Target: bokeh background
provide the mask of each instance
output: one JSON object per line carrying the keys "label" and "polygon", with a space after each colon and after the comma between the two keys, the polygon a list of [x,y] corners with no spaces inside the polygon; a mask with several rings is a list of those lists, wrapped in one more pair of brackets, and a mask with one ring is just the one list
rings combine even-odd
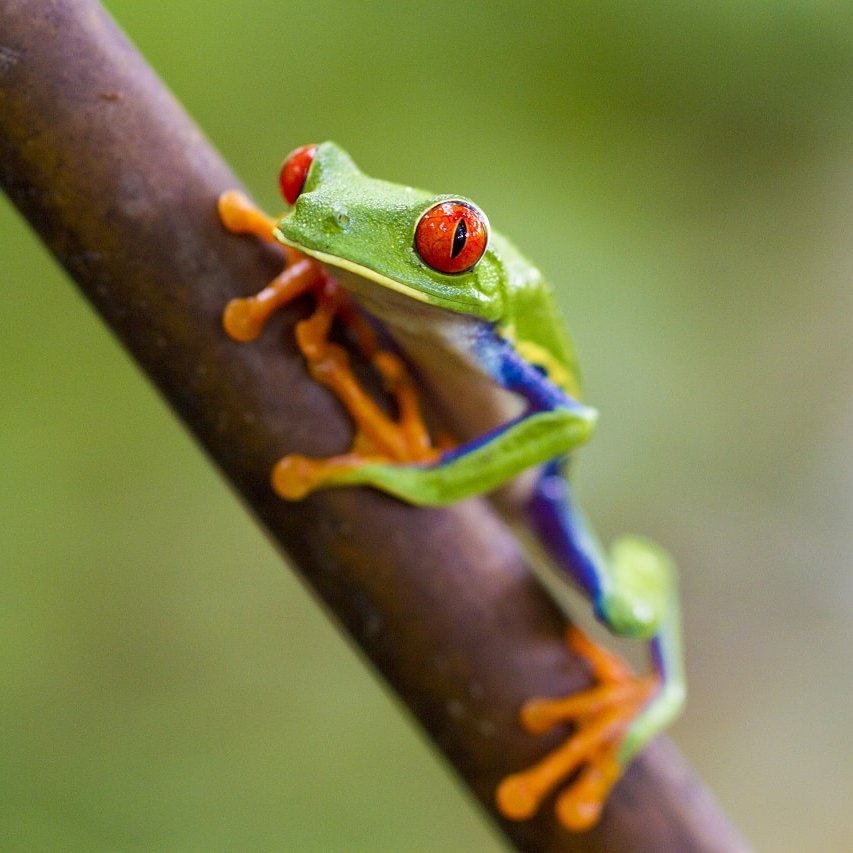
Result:
{"label": "bokeh background", "polygon": [[[279,159],[299,143],[334,138],[371,174],[473,197],[554,280],[581,355],[588,397],[602,412],[600,432],[577,466],[585,505],[606,538],[626,529],[647,532],[671,547],[683,569],[691,704],[672,735],[745,833],[760,850],[853,850],[851,745],[853,554],[853,301],[850,239],[853,208],[853,10],[848,3],[732,0],[698,3],[560,3],[137,2],[114,0],[107,5],[257,196],[274,211]],[[0,850],[500,850],[502,843],[267,543],[167,409],[5,201],[0,201],[0,253],[5,297],[0,358]]]}

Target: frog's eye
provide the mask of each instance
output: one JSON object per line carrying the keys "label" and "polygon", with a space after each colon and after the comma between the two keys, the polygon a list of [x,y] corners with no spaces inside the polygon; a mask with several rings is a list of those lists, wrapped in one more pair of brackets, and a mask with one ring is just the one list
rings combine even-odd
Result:
{"label": "frog's eye", "polygon": [[413,247],[424,263],[438,272],[450,274],[466,272],[475,266],[485,251],[488,240],[488,225],[485,215],[471,204],[461,201],[446,201],[435,204],[422,215],[416,227]]}
{"label": "frog's eye", "polygon": [[307,175],[314,158],[317,146],[313,144],[309,144],[296,149],[289,154],[282,165],[279,177],[279,184],[282,195],[289,205],[293,205],[302,191]]}

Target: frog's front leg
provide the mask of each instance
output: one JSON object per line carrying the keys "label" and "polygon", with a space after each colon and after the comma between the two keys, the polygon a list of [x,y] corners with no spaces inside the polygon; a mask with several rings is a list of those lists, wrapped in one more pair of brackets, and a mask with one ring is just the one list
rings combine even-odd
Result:
{"label": "frog's front leg", "polygon": [[[422,460],[382,459],[370,454],[350,454],[325,460],[307,459],[300,456],[290,456],[281,461],[273,478],[278,493],[289,499],[300,499],[315,489],[359,484],[373,486],[413,504],[440,506],[494,490],[525,470],[567,453],[587,440],[594,428],[597,417],[596,411],[574,400],[546,379],[538,369],[524,361],[510,344],[490,329],[483,360],[495,383],[527,398],[530,407],[523,415],[472,441]],[[364,417],[357,400],[350,401],[337,389],[340,398],[361,429]]]}
{"label": "frog's front leg", "polygon": [[578,774],[557,799],[556,808],[560,820],[571,829],[582,830],[596,823],[606,796],[636,752],[671,722],[683,706],[685,691],[681,657],[680,618],[674,565],[657,545],[634,536],[618,539],[606,556],[572,502],[561,462],[552,463],[544,470],[531,505],[532,522],[553,560],[591,600],[597,617],[615,634],[649,641],[653,672],[638,678],[620,660],[572,628],[569,633],[569,646],[589,663],[596,686],[565,698],[530,700],[522,710],[522,723],[533,733],[541,733],[555,725],[571,721],[576,729],[564,744],[532,768],[505,779],[498,791],[498,803],[505,816],[521,820],[534,814],[545,795],[573,774]]}

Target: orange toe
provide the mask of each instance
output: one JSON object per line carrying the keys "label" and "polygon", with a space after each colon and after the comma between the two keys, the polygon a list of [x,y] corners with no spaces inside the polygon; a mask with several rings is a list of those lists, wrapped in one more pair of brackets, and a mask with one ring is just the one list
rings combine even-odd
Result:
{"label": "orange toe", "polygon": [[605,800],[624,769],[617,758],[620,746],[637,715],[650,699],[659,683],[655,676],[636,677],[619,657],[599,646],[577,629],[570,629],[566,640],[574,651],[586,659],[598,682],[595,686],[566,697],[530,699],[523,707],[520,715],[523,728],[535,734],[543,733],[558,724],[573,723],[574,731],[563,743],[530,768],[507,777],[496,790],[498,810],[507,818],[520,820],[533,816],[546,796],[565,780],[570,780],[568,786],[558,795],[555,806],[557,817],[564,826],[573,831],[584,831],[599,821]]}

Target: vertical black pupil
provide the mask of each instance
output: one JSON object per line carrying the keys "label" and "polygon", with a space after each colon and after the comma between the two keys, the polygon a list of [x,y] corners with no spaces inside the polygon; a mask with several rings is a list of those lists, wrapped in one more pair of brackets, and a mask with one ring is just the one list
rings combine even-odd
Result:
{"label": "vertical black pupil", "polygon": [[467,238],[467,227],[465,219],[461,218],[458,222],[454,233],[450,259],[455,259],[464,248]]}

